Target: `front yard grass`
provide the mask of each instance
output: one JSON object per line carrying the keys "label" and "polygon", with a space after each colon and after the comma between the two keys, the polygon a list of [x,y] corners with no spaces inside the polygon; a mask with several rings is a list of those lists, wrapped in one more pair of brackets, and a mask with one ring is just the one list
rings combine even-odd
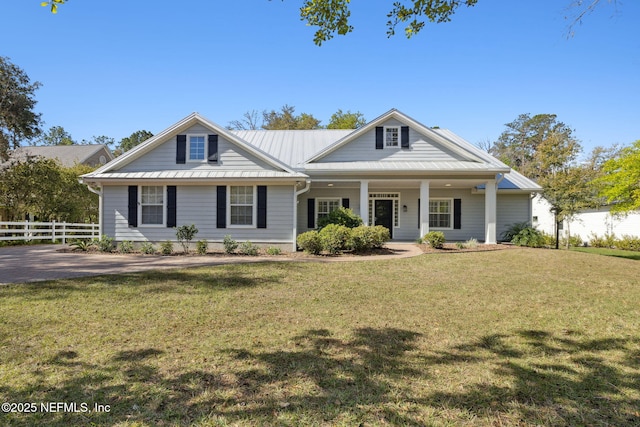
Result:
{"label": "front yard grass", "polygon": [[[330,263],[275,263],[236,265],[120,275],[0,287],[0,400],[15,403],[75,402],[79,410],[42,413],[0,413],[1,425],[110,425],[133,426],[178,425],[218,426],[233,425],[270,425],[551,426],[607,426],[640,425],[640,265],[635,261],[568,251],[517,249],[492,252],[433,254],[403,260]],[[89,410],[96,404],[109,405],[109,412],[82,412],[84,402]]]}
{"label": "front yard grass", "polygon": [[606,248],[584,247],[573,247],[572,250],[580,252],[589,253],[608,256],[625,258],[635,260],[640,260],[640,252],[631,251],[615,249]]}

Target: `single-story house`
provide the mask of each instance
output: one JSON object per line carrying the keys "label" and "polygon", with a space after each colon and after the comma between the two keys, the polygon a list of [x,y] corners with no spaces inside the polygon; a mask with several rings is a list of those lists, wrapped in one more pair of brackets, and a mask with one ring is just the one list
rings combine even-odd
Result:
{"label": "single-story house", "polygon": [[531,221],[531,197],[542,189],[535,183],[448,130],[428,127],[397,110],[393,109],[355,130],[230,130],[194,113],[93,172],[82,176],[83,182],[100,194],[100,232],[118,240],[158,242],[175,239],[175,226],[195,224],[199,231],[197,237],[218,245],[226,234],[237,240],[295,250],[296,235],[315,228],[318,219],[341,206],[351,208],[368,225],[381,225],[389,228],[393,241],[412,241],[432,230],[443,231],[448,241],[474,238],[489,244],[495,243],[507,226],[515,222]]}
{"label": "single-story house", "polygon": [[[579,236],[583,241],[588,243],[592,236],[603,237],[607,235],[640,237],[640,211],[634,211],[624,215],[611,214],[611,206],[606,205],[597,208],[585,209],[575,215],[570,219],[563,220],[559,225],[560,236],[565,237],[569,234],[573,236]],[[556,229],[555,218],[548,201],[539,194],[533,200],[533,225],[539,230],[555,236]]]}

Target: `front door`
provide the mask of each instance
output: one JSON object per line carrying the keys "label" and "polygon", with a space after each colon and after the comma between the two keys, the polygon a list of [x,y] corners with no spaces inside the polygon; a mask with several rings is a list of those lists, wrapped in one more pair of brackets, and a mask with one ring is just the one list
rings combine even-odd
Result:
{"label": "front door", "polygon": [[381,225],[385,227],[389,230],[390,236],[393,239],[393,200],[374,200],[375,206],[374,212],[375,218],[374,225]]}

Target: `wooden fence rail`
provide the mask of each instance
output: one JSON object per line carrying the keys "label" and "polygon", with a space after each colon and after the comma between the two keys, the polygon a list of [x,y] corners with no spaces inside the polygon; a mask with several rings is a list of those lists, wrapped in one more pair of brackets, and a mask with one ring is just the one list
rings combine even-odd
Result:
{"label": "wooden fence rail", "polygon": [[24,222],[0,222],[0,241],[11,241],[22,240],[26,241],[41,240],[48,240],[52,241],[61,240],[63,244],[68,240],[99,238],[99,225],[86,223],[46,222],[34,222],[26,221]]}

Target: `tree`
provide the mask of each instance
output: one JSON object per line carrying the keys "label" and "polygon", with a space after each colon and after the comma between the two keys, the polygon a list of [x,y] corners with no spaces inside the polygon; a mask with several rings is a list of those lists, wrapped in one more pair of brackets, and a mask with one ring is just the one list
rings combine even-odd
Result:
{"label": "tree", "polygon": [[41,115],[33,112],[36,102],[33,94],[41,85],[37,82],[31,83],[29,78],[25,72],[17,66],[11,63],[8,58],[0,56],[0,158],[6,160],[10,149],[18,147],[21,141],[33,139],[41,133]]}
{"label": "tree", "polygon": [[640,140],[634,142],[631,146],[621,149],[615,157],[605,162],[603,168],[604,174],[593,182],[599,190],[599,194],[611,205],[611,213],[623,213],[635,210],[640,209]]}
{"label": "tree", "polygon": [[351,111],[344,112],[340,109],[331,116],[327,129],[356,129],[366,124],[367,122],[363,114],[359,112],[352,113]]}
{"label": "tree", "polygon": [[[395,35],[396,27],[400,24],[406,24],[404,31],[406,37],[410,38],[421,31],[425,25],[425,21],[433,23],[445,23],[450,21],[457,10],[463,6],[470,7],[475,6],[479,0],[409,0],[407,5],[399,1],[393,1],[391,11],[387,13],[387,37]],[[300,12],[300,20],[306,21],[307,25],[317,27],[313,40],[316,45],[321,46],[323,42],[331,39],[336,35],[345,35],[353,31],[354,27],[349,22],[351,12],[349,6],[350,0],[304,0]],[[573,35],[573,28],[596,9],[602,0],[572,0],[569,6],[569,10],[576,10],[575,18],[565,18],[571,20],[568,34]],[[42,1],[41,6],[50,7],[52,13],[56,14],[59,5],[66,3],[66,0]],[[607,0],[607,3],[617,4],[617,0]]]}
{"label": "tree", "polygon": [[122,138],[117,148],[123,153],[131,149],[150,138],[154,136],[152,133],[146,130],[139,130],[134,132],[128,137]]}
{"label": "tree", "polygon": [[70,133],[65,130],[62,126],[53,126],[47,132],[43,133],[40,142],[44,145],[74,145],[75,143]]}
{"label": "tree", "polygon": [[78,179],[81,174],[90,172],[92,168],[82,165],[77,165],[71,168],[63,167],[56,160],[39,157],[16,161],[11,161],[0,170],[0,204],[9,210],[14,219],[22,219],[28,214],[35,216],[38,220],[47,221],[55,220],[73,222],[96,221],[98,214],[98,198],[96,194],[91,193],[85,185],[79,183]]}
{"label": "tree", "polygon": [[263,121],[262,128],[268,130],[293,130],[316,129],[320,128],[320,121],[311,115],[306,113],[303,113],[298,116],[295,115],[295,107],[284,104],[280,112],[273,110],[263,112]]}
{"label": "tree", "polygon": [[516,120],[505,125],[507,129],[502,133],[489,152],[505,163],[531,179],[537,180],[565,167],[576,159],[581,150],[579,143],[572,135],[572,130],[562,122],[558,122],[556,114],[539,114],[532,117],[528,114],[521,114]]}
{"label": "tree", "polygon": [[243,115],[243,119],[239,120],[234,120],[229,123],[228,128],[234,130],[256,130],[261,128],[261,126],[258,122],[259,118],[259,114],[257,110],[252,110],[244,113]]}

